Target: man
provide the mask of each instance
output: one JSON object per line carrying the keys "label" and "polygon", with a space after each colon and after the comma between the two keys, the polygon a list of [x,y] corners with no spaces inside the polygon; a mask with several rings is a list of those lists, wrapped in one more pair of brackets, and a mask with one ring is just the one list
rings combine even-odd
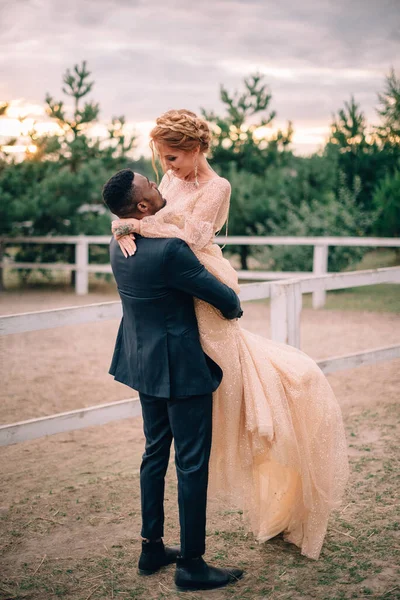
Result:
{"label": "man", "polygon": [[[205,551],[206,504],[212,425],[212,392],[221,384],[222,370],[201,349],[193,300],[194,296],[214,305],[228,319],[239,318],[242,313],[237,295],[208,272],[185,243],[177,238],[164,239],[146,238],[136,235],[137,250],[134,256],[125,258],[115,240],[110,241],[110,255],[112,268],[122,302],[123,312],[110,372],[119,381],[138,391],[141,402],[146,443],[140,474],[142,518],[142,551],[139,561],[139,573],[152,574],[162,566],[177,562],[175,581],[178,588],[196,590],[220,587],[241,577],[242,571],[238,569],[220,569],[207,565],[202,556]],[[154,214],[166,205],[155,183],[126,168],[113,176],[103,187],[103,198],[112,213],[120,217],[142,218]],[[164,480],[168,465],[172,438],[175,446],[181,543],[180,550],[163,546],[164,508]]]}

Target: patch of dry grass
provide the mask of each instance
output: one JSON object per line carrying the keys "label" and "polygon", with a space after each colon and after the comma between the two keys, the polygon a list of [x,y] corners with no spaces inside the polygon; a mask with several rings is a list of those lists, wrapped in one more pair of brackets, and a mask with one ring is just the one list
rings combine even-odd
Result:
{"label": "patch of dry grass", "polygon": [[[208,593],[177,593],[173,584],[173,567],[169,567],[154,576],[143,578],[137,575],[136,564],[140,548],[138,537],[140,522],[138,472],[112,474],[105,477],[96,477],[59,489],[44,489],[40,495],[23,498],[1,511],[1,569],[0,598],[39,600],[62,598],[70,600],[130,599],[143,600],[160,600],[166,598],[210,598],[214,600],[291,599],[344,600],[367,598],[378,600],[393,600],[400,598],[399,575],[400,554],[399,537],[400,524],[398,499],[399,457],[397,443],[400,420],[399,405],[378,405],[373,411],[357,408],[348,416],[346,425],[350,447],[352,476],[343,507],[332,518],[320,560],[316,562],[300,556],[297,548],[287,544],[280,537],[260,546],[244,530],[241,513],[211,503],[209,511],[206,559],[217,565],[238,565],[245,569],[246,575],[242,581],[225,589]],[[167,541],[177,543],[179,535],[174,468],[170,468],[166,489]]]}

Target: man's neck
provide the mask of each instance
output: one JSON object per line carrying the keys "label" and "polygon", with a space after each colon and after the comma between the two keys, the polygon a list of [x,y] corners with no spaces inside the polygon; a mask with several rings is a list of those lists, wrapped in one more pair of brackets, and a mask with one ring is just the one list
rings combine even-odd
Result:
{"label": "man's neck", "polygon": [[134,218],[138,220],[141,220],[146,217],[150,216],[154,216],[154,214],[157,214],[158,210],[156,213],[147,212],[145,213],[141,213],[130,218]]}

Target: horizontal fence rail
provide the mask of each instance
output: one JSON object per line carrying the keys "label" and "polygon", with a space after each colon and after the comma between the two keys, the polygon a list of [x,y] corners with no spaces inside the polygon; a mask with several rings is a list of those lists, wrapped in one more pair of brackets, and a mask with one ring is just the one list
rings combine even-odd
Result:
{"label": "horizontal fence rail", "polygon": [[[89,305],[23,313],[8,315],[0,317],[0,335],[7,335],[24,332],[55,328],[61,326],[74,325],[100,321],[116,319],[122,317],[122,308],[120,300],[111,302],[90,304]],[[246,284],[242,286],[240,297],[242,301],[253,300],[268,298],[270,294],[270,282],[262,282],[253,284]]]}
{"label": "horizontal fence rail", "polygon": [[284,280],[270,284],[271,310],[271,334],[274,339],[300,348],[300,317],[302,305],[302,294],[313,292],[343,289],[386,283],[400,283],[400,266],[343,273],[336,273],[304,278]]}
{"label": "horizontal fence rail", "polygon": [[343,356],[334,357],[324,360],[317,361],[317,363],[323,372],[326,374],[342,370],[354,368],[358,367],[396,359],[400,357],[400,345],[393,345],[388,347],[382,347],[367,351],[354,353]]}
{"label": "horizontal fence rail", "polygon": [[[246,301],[271,298],[271,339],[300,347],[300,319],[303,293],[369,285],[376,283],[400,283],[400,266],[380,269],[297,278],[284,281],[255,283],[242,286],[240,297],[241,301]],[[21,422],[0,426],[0,446],[31,440],[44,436],[74,430],[140,415],[140,405],[137,397],[125,400],[57,414]],[[0,317],[0,335],[8,335],[72,325],[81,324],[120,318],[122,313],[120,301],[12,315]],[[400,358],[400,344],[316,361],[323,372],[328,373],[394,359]]]}
{"label": "horizontal fence rail", "polygon": [[141,407],[137,396],[133,398],[102,405],[60,413],[49,416],[24,421],[8,425],[0,426],[0,446],[9,445],[40,438],[44,436],[57,434],[85,428],[91,426],[103,425],[113,421],[129,418],[136,417],[141,414]]}
{"label": "horizontal fence rail", "polygon": [[[235,245],[302,245],[351,246],[382,247],[400,247],[400,238],[370,237],[323,236],[216,236],[214,242],[220,245],[230,244]],[[34,236],[28,237],[18,236],[14,237],[0,236],[0,242],[8,244],[16,243],[65,244],[75,244],[81,241],[86,241],[91,244],[102,245],[106,245],[110,243],[111,235],[91,236],[77,235],[79,236]]]}
{"label": "horizontal fence rail", "polygon": [[[88,293],[89,287],[89,273],[112,273],[110,264],[97,265],[89,263],[89,245],[108,245],[110,241],[110,236],[57,236],[23,237],[19,236],[13,238],[0,236],[0,257],[6,245],[27,243],[46,244],[70,244],[75,245],[75,263],[68,264],[60,263],[16,262],[9,259],[0,260],[0,268],[23,269],[44,269],[71,272],[76,271],[75,288],[77,295],[84,295]],[[313,246],[313,275],[322,275],[328,272],[328,255],[330,246],[395,247],[400,247],[400,239],[396,238],[356,237],[315,237],[265,236],[217,236],[214,241],[220,245],[237,245],[274,246],[278,245],[293,246]],[[272,280],[296,277],[308,277],[311,273],[296,272],[247,271],[241,270],[237,272],[240,279],[249,281]],[[313,292],[313,308],[319,308],[325,305],[326,293],[321,289]]]}
{"label": "horizontal fence rail", "polygon": [[[0,446],[4,446],[32,440],[48,435],[52,435],[104,424],[128,418],[136,417],[141,415],[141,408],[138,396],[134,398],[62,413],[0,426]],[[316,361],[321,370],[326,374],[376,363],[400,358],[400,345],[380,348],[364,352],[344,355],[323,360]]]}
{"label": "horizontal fence rail", "polygon": [[122,308],[120,300],[112,302],[93,304],[83,306],[71,307],[8,315],[0,317],[0,335],[6,335],[54,328],[62,326],[82,324],[87,323],[120,318],[122,315]]}
{"label": "horizontal fence rail", "polygon": [[[276,282],[262,282],[242,285],[240,295],[241,302],[271,298],[271,320],[272,338],[293,345],[299,346],[289,332],[293,318],[288,312],[294,301],[288,300],[289,295],[296,299],[301,310],[301,303],[300,298],[302,294],[322,290],[335,290],[370,285],[378,283],[400,283],[400,267],[390,267],[378,269],[330,274],[322,276],[310,276]],[[81,306],[30,312],[4,316],[0,317],[0,335],[5,335],[52,328],[67,325],[73,325],[120,318],[122,314],[121,301],[115,301]],[[295,322],[298,330],[298,315]]]}

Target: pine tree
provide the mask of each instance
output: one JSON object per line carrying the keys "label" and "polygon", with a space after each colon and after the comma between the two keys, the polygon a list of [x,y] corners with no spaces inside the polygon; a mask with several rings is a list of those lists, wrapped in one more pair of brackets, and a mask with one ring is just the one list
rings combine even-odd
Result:
{"label": "pine tree", "polygon": [[229,163],[234,163],[238,169],[261,175],[265,172],[268,167],[279,162],[290,144],[293,133],[290,121],[286,132],[280,130],[273,135],[256,136],[256,132],[262,128],[271,128],[276,115],[275,111],[270,111],[269,106],[272,97],[268,90],[267,84],[263,82],[263,76],[257,73],[244,79],[244,92],[235,91],[232,95],[222,84],[220,88],[220,97],[226,108],[227,116],[220,116],[202,109],[202,113],[206,120],[214,124],[214,130],[212,154],[213,164],[217,165],[224,171],[229,171]]}
{"label": "pine tree", "polygon": [[361,147],[365,146],[366,142],[366,121],[364,113],[360,109],[352,95],[350,102],[345,102],[345,108],[339,110],[337,117],[333,116],[333,121],[331,125],[331,131],[330,142],[339,146],[340,150],[344,152],[349,151],[356,152]]}
{"label": "pine tree", "polygon": [[124,116],[120,116],[118,117],[113,117],[111,123],[108,128],[109,140],[115,142],[113,146],[113,152],[116,152],[119,158],[125,160],[128,153],[135,147],[136,141],[136,135],[127,136],[125,130],[126,121]]}
{"label": "pine tree", "polygon": [[67,161],[72,172],[76,172],[84,159],[98,156],[99,144],[98,140],[91,142],[85,134],[90,126],[96,122],[100,111],[98,102],[86,102],[81,106],[82,99],[90,93],[94,85],[94,81],[87,81],[91,73],[87,70],[86,61],[83,61],[81,66],[75,65],[72,72],[68,68],[63,77],[64,86],[62,92],[73,99],[73,111],[71,117],[67,116],[63,100],[57,101],[50,94],[46,95],[47,112],[50,117],[56,120],[60,128],[65,133],[61,136],[64,157]]}
{"label": "pine tree", "polygon": [[[5,148],[9,146],[14,146],[17,142],[17,138],[10,138],[0,144],[0,170],[5,167],[6,163],[9,159],[9,154]],[[0,103],[0,117],[6,117],[9,106],[9,102]]]}
{"label": "pine tree", "polygon": [[[265,196],[255,196],[250,192],[254,187],[258,188],[259,179],[252,179],[252,175],[263,177],[270,167],[286,164],[291,153],[287,152],[293,133],[292,127],[289,121],[287,131],[278,130],[274,135],[266,133],[259,135],[261,128],[267,129],[272,127],[277,113],[269,108],[272,97],[262,75],[256,73],[244,79],[244,92],[235,91],[231,94],[222,84],[220,88],[220,97],[226,108],[227,116],[220,116],[202,109],[202,113],[206,120],[213,124],[212,162],[222,175],[234,178],[241,191],[233,191],[230,229],[230,233],[239,234],[254,233],[266,214]],[[248,258],[256,250],[244,245],[236,248],[240,255],[242,268],[247,270]],[[241,218],[241,203],[247,198],[246,219]],[[235,247],[230,246],[230,250],[234,251]],[[243,188],[244,181],[247,192]]]}
{"label": "pine tree", "polygon": [[382,120],[382,124],[376,128],[378,137],[384,145],[400,148],[400,80],[396,75],[393,67],[386,79],[386,88],[383,93],[378,94],[380,105],[377,111]]}
{"label": "pine tree", "polygon": [[[110,216],[103,205],[101,192],[104,182],[117,170],[132,164],[129,154],[135,143],[135,137],[125,133],[125,116],[115,117],[109,127],[107,139],[102,140],[90,138],[89,129],[97,120],[100,111],[99,104],[84,100],[92,90],[94,83],[91,79],[85,60],[80,66],[76,64],[72,70],[67,70],[63,77],[63,92],[74,101],[70,111],[66,102],[55,100],[50,94],[46,94],[46,105],[49,116],[57,121],[60,128],[60,134],[40,136],[34,126],[27,137],[35,148],[34,152],[27,149],[23,161],[14,163],[7,158],[0,165],[0,193],[3,203],[0,207],[0,233],[15,235],[72,235],[83,234],[90,235],[110,232]],[[30,245],[21,245],[16,256],[17,260],[31,262],[74,261],[74,247],[70,245]],[[107,249],[91,246],[92,260],[107,261]],[[0,114],[6,115],[7,106],[0,105]],[[19,271],[19,275],[27,277],[30,273]]]}
{"label": "pine tree", "polygon": [[337,116],[333,115],[333,120],[331,124],[331,134],[325,150],[325,154],[329,160],[336,162],[337,168],[335,191],[338,196],[339,192],[341,176],[344,175],[346,186],[352,190],[358,177],[361,183],[361,188],[356,201],[365,211],[373,211],[373,191],[381,174],[383,166],[383,160],[376,136],[368,132],[366,117],[358,104],[352,96],[350,102],[345,102],[344,107],[338,111]]}
{"label": "pine tree", "polygon": [[[379,235],[393,237],[399,237],[400,233],[400,169],[391,174],[387,174],[385,178],[380,181],[375,191],[374,201],[377,211],[377,216],[375,226],[376,233]],[[400,249],[396,249],[397,256],[400,258]]]}

